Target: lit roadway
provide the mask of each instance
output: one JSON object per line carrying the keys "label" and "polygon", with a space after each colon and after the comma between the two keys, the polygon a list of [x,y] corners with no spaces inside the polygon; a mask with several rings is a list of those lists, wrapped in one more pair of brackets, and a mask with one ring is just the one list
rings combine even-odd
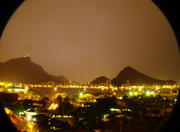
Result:
{"label": "lit roadway", "polygon": [[30,122],[29,122],[16,114],[16,113],[11,110],[7,108],[5,108],[5,110],[9,117],[12,122],[19,131],[24,131],[31,132],[35,131],[33,129],[33,124]]}

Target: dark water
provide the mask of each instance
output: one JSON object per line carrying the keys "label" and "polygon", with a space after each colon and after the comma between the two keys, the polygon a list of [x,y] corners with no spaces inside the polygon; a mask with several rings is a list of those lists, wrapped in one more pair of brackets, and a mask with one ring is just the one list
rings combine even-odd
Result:
{"label": "dark water", "polygon": [[34,90],[36,89],[30,89],[30,91],[32,91],[37,94],[44,95],[49,95],[55,93],[66,93],[72,95],[80,93],[81,92],[90,93],[94,94],[92,93],[98,93],[102,91],[98,89],[86,89],[86,90],[83,88],[57,88],[57,90],[55,90],[52,88],[37,88],[39,89]]}

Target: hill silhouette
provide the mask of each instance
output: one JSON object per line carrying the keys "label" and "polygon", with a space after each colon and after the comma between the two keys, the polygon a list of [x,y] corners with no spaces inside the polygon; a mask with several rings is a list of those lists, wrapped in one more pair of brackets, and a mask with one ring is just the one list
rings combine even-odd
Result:
{"label": "hill silhouette", "polygon": [[150,77],[136,70],[129,66],[125,68],[114,78],[114,80],[113,78],[111,83],[116,86],[119,86],[125,84],[135,85],[150,84],[150,85],[153,84],[173,84],[176,82],[172,80],[161,80]]}
{"label": "hill silhouette", "polygon": [[105,84],[111,81],[110,79],[104,76],[99,76],[101,77],[98,77],[92,81],[91,80],[90,84],[95,85]]}
{"label": "hill silhouette", "polygon": [[61,76],[54,76],[49,74],[39,65],[32,62],[30,57],[22,57],[18,58],[12,59],[8,61],[3,63],[1,61],[0,66],[0,80],[3,81],[17,82],[24,83],[38,83],[49,82],[62,83],[60,84],[68,83],[68,81],[65,77]]}

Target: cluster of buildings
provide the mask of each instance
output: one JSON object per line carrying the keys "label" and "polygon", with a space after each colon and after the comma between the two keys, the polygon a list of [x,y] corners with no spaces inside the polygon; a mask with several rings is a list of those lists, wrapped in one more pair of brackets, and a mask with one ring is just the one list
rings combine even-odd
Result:
{"label": "cluster of buildings", "polygon": [[[59,94],[63,98],[69,97],[69,103],[73,105],[75,108],[82,107],[88,108],[91,104],[96,103],[98,98],[103,98],[107,96],[115,96],[117,99],[117,104],[122,108],[110,108],[109,110],[113,113],[119,113],[118,118],[124,117],[123,113],[132,113],[133,109],[129,108],[127,102],[124,101],[124,95],[128,98],[134,98],[138,97],[140,101],[144,100],[139,98],[144,97],[150,97],[154,98],[160,95],[165,103],[166,104],[162,104],[165,107],[158,107],[160,102],[154,103],[158,105],[151,106],[147,106],[148,113],[145,115],[148,117],[159,117],[166,116],[172,109],[174,105],[177,100],[176,98],[180,87],[180,84],[166,85],[145,85],[133,86],[127,85],[116,87],[108,85],[109,86],[103,85],[104,86],[99,85],[95,86],[89,85],[81,85],[73,84],[61,85],[46,83],[48,84],[26,84],[6,82],[0,82],[0,92],[9,93],[15,93],[19,95],[18,99],[22,104],[26,100],[32,100],[32,104],[33,110],[31,108],[20,112],[15,115],[22,119],[27,121],[26,124],[29,126],[28,129],[32,130],[36,124],[37,120],[36,117],[43,113],[44,114],[52,119],[66,119],[72,122],[73,118],[73,115],[62,114],[58,114],[52,113],[61,107],[57,101]],[[48,96],[47,103],[45,107],[40,101],[45,97],[37,93],[42,93],[45,88],[50,90],[52,92]],[[72,95],[68,93],[62,93],[62,89],[77,89],[76,93]],[[105,121],[109,121],[109,115],[105,114],[102,120]],[[7,113],[13,115],[16,113],[11,112],[10,108],[6,108]],[[39,108],[40,112],[33,109],[35,108]],[[98,90],[95,92],[90,93],[90,91],[95,91],[93,90]],[[52,130],[57,128],[52,126]],[[142,111],[139,111],[140,115]]]}

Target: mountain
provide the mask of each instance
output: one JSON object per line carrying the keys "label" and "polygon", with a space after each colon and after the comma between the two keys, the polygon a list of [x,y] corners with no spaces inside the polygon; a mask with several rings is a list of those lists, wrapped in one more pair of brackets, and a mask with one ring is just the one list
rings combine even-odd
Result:
{"label": "mountain", "polygon": [[150,77],[136,70],[131,67],[127,66],[129,67],[124,68],[112,81],[111,83],[116,86],[119,86],[123,84],[137,85],[140,84],[138,85],[143,84],[173,84],[176,82],[172,80],[160,80],[153,78]]}
{"label": "mountain", "polygon": [[95,85],[106,84],[110,82],[111,80],[108,78],[104,76],[99,76],[101,77],[98,77],[92,81],[91,80],[90,84]]}
{"label": "mountain", "polygon": [[32,62],[30,57],[22,57],[18,58],[12,59],[6,62],[2,63],[0,63],[0,81],[20,82],[23,83],[36,83],[51,82],[62,83],[60,84],[68,83],[68,81],[65,77],[61,76],[59,76],[59,77],[48,74],[41,66]]}

